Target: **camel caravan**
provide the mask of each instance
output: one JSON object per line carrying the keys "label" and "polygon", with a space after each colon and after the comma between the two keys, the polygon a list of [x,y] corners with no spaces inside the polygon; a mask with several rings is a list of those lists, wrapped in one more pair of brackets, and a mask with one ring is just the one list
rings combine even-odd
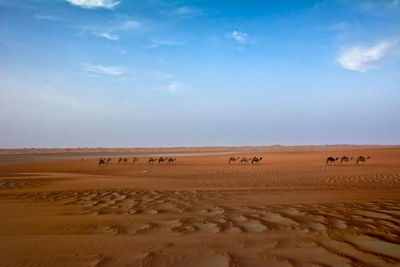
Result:
{"label": "camel caravan", "polygon": [[149,158],[148,163],[149,164],[153,164],[157,162],[159,163],[157,164],[165,164],[163,163],[171,164],[175,162],[176,160],[176,158],[168,157],[161,157],[159,158]]}
{"label": "camel caravan", "polygon": [[[161,165],[162,164],[166,163],[167,164],[173,164],[176,160],[176,158],[170,157],[163,157],[155,158],[151,157],[148,161],[148,164],[153,164],[157,162]],[[131,161],[131,165],[133,165],[140,160],[138,159],[140,158],[135,157],[131,159],[129,158],[123,157],[119,157],[117,161],[118,165],[126,165],[130,163]],[[109,164],[112,160],[111,158],[100,158],[98,162],[98,165],[99,167],[104,166],[108,166]]]}
{"label": "camel caravan", "polygon": [[260,157],[255,157],[257,156],[246,158],[248,157],[235,157],[231,156],[228,161],[229,165],[237,161],[239,162],[239,165],[246,165],[251,163],[252,165],[257,164],[264,158]]}
{"label": "camel caravan", "polygon": [[[355,165],[357,165],[360,163],[366,164],[366,160],[370,159],[370,156],[365,157],[361,156],[357,157],[355,160]],[[335,162],[338,161],[339,161],[339,157],[336,157],[336,158],[329,156],[326,160],[326,165],[335,165]],[[345,162],[350,162],[355,159],[353,157],[342,156],[340,159],[340,165],[344,164],[342,163]]]}
{"label": "camel caravan", "polygon": [[[121,158],[121,156],[118,160],[118,164],[126,164],[124,165],[129,164],[127,163],[131,160],[128,158]],[[134,157],[132,160],[132,165],[139,160],[137,157]]]}
{"label": "camel caravan", "polygon": [[111,158],[100,158],[99,163],[99,167],[101,166],[105,166],[109,164],[112,160]]}

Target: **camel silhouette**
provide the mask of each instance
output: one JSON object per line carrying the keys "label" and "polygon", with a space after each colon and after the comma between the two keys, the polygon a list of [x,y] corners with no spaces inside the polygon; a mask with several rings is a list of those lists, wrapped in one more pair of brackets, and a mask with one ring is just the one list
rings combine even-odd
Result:
{"label": "camel silhouette", "polygon": [[158,160],[155,158],[149,158],[148,163],[148,164],[153,163],[154,163]]}
{"label": "camel silhouette", "polygon": [[133,164],[139,160],[137,157],[136,158],[135,156],[132,160],[132,165],[135,165]]}
{"label": "camel silhouette", "polygon": [[168,161],[168,164],[174,163],[175,160],[176,162],[176,158],[173,158],[169,157],[167,163]]}
{"label": "camel silhouette", "polygon": [[358,165],[359,162],[361,162],[365,164],[367,162],[365,161],[371,158],[368,156],[367,157],[359,156],[356,161],[355,165]]}
{"label": "camel silhouette", "polygon": [[328,162],[330,166],[333,162],[334,165],[336,163],[334,162],[340,159],[338,157],[334,158],[332,157],[328,157],[326,161],[326,165],[328,165]]}
{"label": "camel silhouette", "polygon": [[244,157],[243,156],[239,163],[240,164],[248,164],[249,160],[248,158]]}
{"label": "camel silhouette", "polygon": [[251,160],[251,164],[258,164],[263,158],[262,157],[258,158],[259,157],[253,157]]}
{"label": "camel silhouette", "polygon": [[105,165],[106,165],[106,160],[102,158],[100,158],[98,163],[98,167]]}
{"label": "camel silhouette", "polygon": [[348,162],[354,159],[352,157],[350,158],[346,157],[348,156],[344,156],[342,157],[341,158],[341,162],[340,162],[342,165],[343,161]]}
{"label": "camel silhouette", "polygon": [[160,164],[163,163],[167,161],[167,158],[161,157],[158,159],[158,163]]}
{"label": "camel silhouette", "polygon": [[235,161],[240,159],[240,157],[236,157],[236,158],[232,156],[229,158],[229,164],[230,166],[231,162],[235,162]]}

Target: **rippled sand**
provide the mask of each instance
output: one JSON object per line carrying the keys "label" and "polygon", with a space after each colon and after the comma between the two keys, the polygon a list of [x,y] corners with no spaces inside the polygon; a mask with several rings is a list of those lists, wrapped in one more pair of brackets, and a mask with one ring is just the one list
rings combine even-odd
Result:
{"label": "rippled sand", "polygon": [[[148,158],[142,157],[137,164],[117,164],[115,157],[109,166],[99,168],[95,159],[67,160],[5,164],[0,164],[0,266],[237,266],[400,266],[400,148],[395,148],[339,151],[281,152],[242,154],[238,156],[262,156],[263,160],[257,165],[228,164],[229,155],[178,156],[173,165],[146,164]],[[343,156],[355,157],[361,155],[372,157],[365,165],[354,166],[354,162],[325,166],[326,156]]]}

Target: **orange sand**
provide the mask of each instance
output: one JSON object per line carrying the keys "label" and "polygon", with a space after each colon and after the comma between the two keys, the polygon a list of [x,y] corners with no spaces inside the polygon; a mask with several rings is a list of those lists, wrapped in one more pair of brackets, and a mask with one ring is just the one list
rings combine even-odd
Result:
{"label": "orange sand", "polygon": [[[336,150],[325,151],[323,147],[309,151],[305,148],[298,147],[290,151],[249,153],[236,148],[184,150],[180,148],[148,151],[78,151],[64,151],[53,153],[38,151],[2,151],[0,171],[0,266],[302,266],[341,266],[352,265],[383,266],[400,265],[400,148],[396,147]],[[147,164],[148,156],[137,156],[141,159],[135,164],[118,164],[115,155],[143,155],[139,153],[177,155],[175,164]],[[325,166],[325,158],[343,155],[350,157],[371,156],[365,165],[354,166],[354,162]],[[233,156],[260,156],[264,159],[257,165],[228,164],[228,157]],[[114,157],[109,166],[98,168],[97,159],[102,154]],[[186,155],[197,153],[215,153],[200,155]],[[83,162],[79,159],[82,154],[85,158]],[[229,150],[240,154],[228,154]]]}

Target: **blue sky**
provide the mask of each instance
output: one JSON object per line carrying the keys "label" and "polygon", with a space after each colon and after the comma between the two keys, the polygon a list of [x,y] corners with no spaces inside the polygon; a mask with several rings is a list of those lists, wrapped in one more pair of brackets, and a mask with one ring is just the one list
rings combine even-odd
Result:
{"label": "blue sky", "polygon": [[400,144],[400,0],[376,1],[221,1],[52,0],[20,1],[0,0],[0,147],[126,147],[236,145],[372,144]]}

